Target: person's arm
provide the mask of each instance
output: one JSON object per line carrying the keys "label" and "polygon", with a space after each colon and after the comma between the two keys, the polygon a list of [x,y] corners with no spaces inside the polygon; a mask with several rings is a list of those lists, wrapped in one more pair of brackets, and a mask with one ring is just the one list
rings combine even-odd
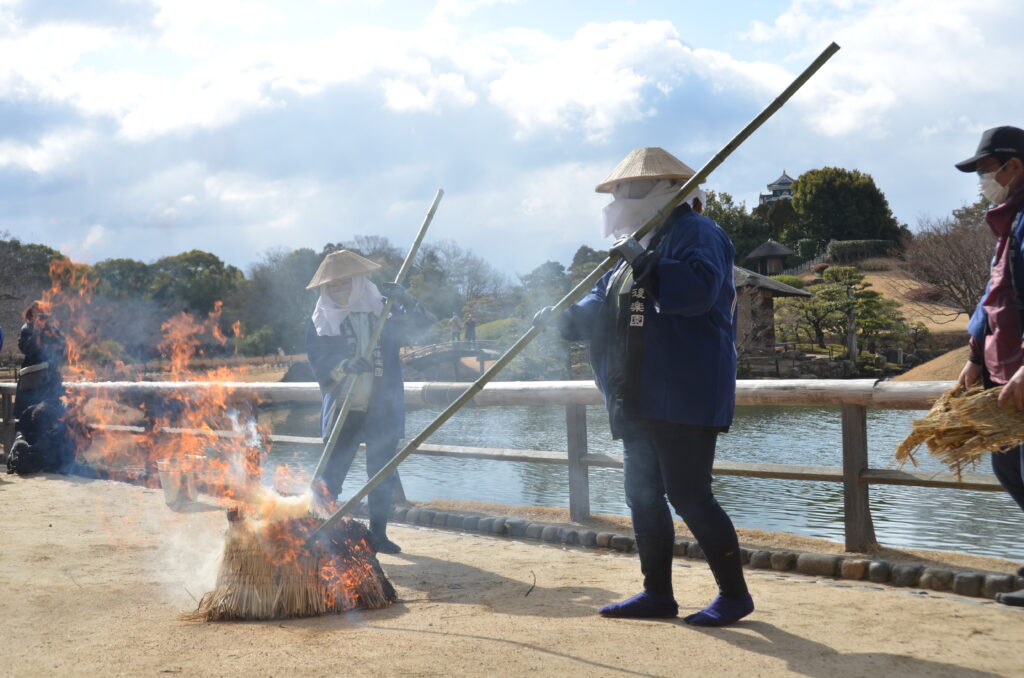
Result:
{"label": "person's arm", "polygon": [[592,335],[600,309],[607,295],[607,288],[615,269],[602,275],[587,296],[565,311],[566,319],[559,324],[559,331],[563,339],[570,341],[589,341]]}
{"label": "person's arm", "polygon": [[405,345],[410,345],[415,342],[422,333],[437,323],[438,318],[403,288],[393,283],[386,283],[382,286],[395,298],[391,308],[391,315],[385,327],[395,334],[400,344]]}
{"label": "person's arm", "polygon": [[306,348],[307,358],[318,382],[322,388],[330,388],[337,381],[331,373],[338,368],[347,356],[339,355],[339,343],[336,337],[322,337],[317,334],[314,324],[310,320],[307,324],[306,335]]}
{"label": "person's arm", "polygon": [[656,300],[661,313],[695,316],[707,313],[715,303],[728,276],[733,275],[731,258],[727,250],[731,249],[713,228],[700,224],[686,224],[684,228],[669,234],[669,242],[661,248],[657,262],[641,275],[638,282],[646,287]]}

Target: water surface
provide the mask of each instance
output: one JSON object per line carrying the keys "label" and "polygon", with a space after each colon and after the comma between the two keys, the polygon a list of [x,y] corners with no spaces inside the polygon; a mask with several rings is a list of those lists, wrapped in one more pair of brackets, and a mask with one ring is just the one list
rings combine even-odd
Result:
{"label": "water surface", "polygon": [[[1006,493],[874,485],[869,492],[877,539],[887,546],[962,552],[1024,560],[1024,546],[1017,537],[1024,533],[1024,515]],[[513,505],[568,506],[567,467],[558,465],[418,456],[414,454],[399,467],[407,498],[416,501],[439,499],[471,500]],[[833,407],[783,407],[751,406],[738,408],[731,432],[720,436],[717,458],[724,461],[833,466],[842,466],[841,410]],[[715,494],[738,526],[844,541],[842,484],[807,481],[722,477],[715,480]],[[566,450],[565,414],[562,406],[463,408],[432,436],[429,443],[485,447],[543,450]],[[868,410],[869,465],[876,468],[894,468],[893,451],[922,411]],[[621,469],[590,469],[591,512],[628,516],[623,497]],[[264,413],[278,434],[317,436],[320,409],[307,406]],[[621,455],[621,444],[611,440],[603,407],[587,407],[589,451]],[[316,447],[277,445],[266,466],[288,463],[310,472],[321,452]],[[411,437],[428,424],[441,410],[423,408],[408,411],[407,434]],[[359,488],[367,477],[361,454],[351,469],[343,497]],[[945,470],[921,452],[922,470]],[[979,472],[991,473],[987,460]]]}

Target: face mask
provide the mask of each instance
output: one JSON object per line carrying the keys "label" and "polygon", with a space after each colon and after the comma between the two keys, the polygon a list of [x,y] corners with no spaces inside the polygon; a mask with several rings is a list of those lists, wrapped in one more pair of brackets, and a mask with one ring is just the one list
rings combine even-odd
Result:
{"label": "face mask", "polygon": [[981,192],[985,198],[994,204],[998,205],[1003,203],[1009,195],[1009,186],[1002,186],[995,180],[995,175],[1005,167],[1005,164],[998,169],[992,172],[981,174],[979,183]]}
{"label": "face mask", "polygon": [[352,284],[351,280],[346,280],[341,282],[331,283],[325,286],[325,291],[328,297],[336,304],[343,307],[347,305],[352,292]]}

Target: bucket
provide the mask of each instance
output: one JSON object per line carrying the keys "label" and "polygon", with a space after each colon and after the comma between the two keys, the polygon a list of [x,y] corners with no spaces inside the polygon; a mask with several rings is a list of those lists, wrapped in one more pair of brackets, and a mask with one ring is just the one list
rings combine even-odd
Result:
{"label": "bucket", "polygon": [[166,503],[173,508],[182,506],[196,500],[197,495],[195,471],[183,470],[181,462],[177,460],[165,460],[157,462],[157,468]]}

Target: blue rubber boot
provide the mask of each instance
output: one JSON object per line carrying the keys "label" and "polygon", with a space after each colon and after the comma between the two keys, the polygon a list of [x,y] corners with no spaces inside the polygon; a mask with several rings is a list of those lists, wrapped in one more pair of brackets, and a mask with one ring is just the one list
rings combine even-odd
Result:
{"label": "blue rubber boot", "polygon": [[676,617],[678,612],[678,605],[672,596],[642,592],[622,602],[610,604],[600,608],[599,612],[602,616],[622,618],[669,618]]}
{"label": "blue rubber boot", "polygon": [[753,612],[755,608],[752,598],[748,593],[740,598],[729,598],[719,595],[707,607],[700,611],[683,618],[686,623],[699,626],[724,626],[732,624]]}

